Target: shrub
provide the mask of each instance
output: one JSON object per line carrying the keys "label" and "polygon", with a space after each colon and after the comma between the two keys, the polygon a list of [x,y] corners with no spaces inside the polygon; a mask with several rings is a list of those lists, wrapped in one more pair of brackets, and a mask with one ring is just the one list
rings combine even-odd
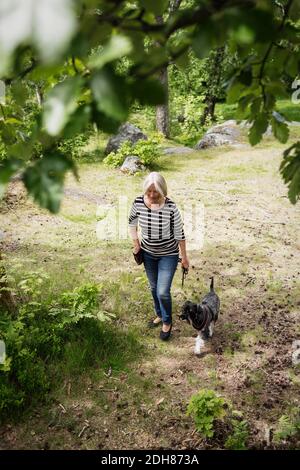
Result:
{"label": "shrub", "polygon": [[275,443],[279,443],[282,441],[294,436],[299,435],[300,437],[300,413],[298,408],[294,408],[289,415],[287,414],[281,416],[278,422],[277,428],[274,434],[274,439]]}
{"label": "shrub", "polygon": [[14,318],[7,312],[0,312],[0,339],[4,341],[6,346],[6,359],[4,364],[0,364],[0,413],[5,415],[12,409],[21,409],[36,397],[42,398],[51,389],[51,376],[48,370],[49,364],[63,357],[68,341],[83,339],[83,345],[91,340],[85,337],[86,332],[94,337],[102,334],[99,329],[102,322],[110,321],[113,315],[100,309],[102,284],[88,283],[76,288],[70,292],[63,292],[53,301],[41,301],[40,296],[43,289],[43,276],[37,272],[30,272],[22,281],[18,283],[18,287],[21,292],[22,302]]}
{"label": "shrub", "polygon": [[118,151],[114,152],[110,152],[103,160],[103,161],[106,166],[110,166],[116,168],[122,165],[127,156],[133,154],[133,146],[131,142],[129,141],[125,141],[118,150]]}
{"label": "shrub", "polygon": [[227,438],[225,442],[225,448],[231,450],[246,450],[247,448],[246,443],[248,439],[249,435],[248,428],[248,424],[246,420],[240,420],[233,418],[231,419],[232,433]]}
{"label": "shrub", "polygon": [[89,140],[92,133],[92,129],[88,129],[85,133],[81,133],[74,136],[75,137],[65,139],[60,142],[58,147],[61,152],[66,155],[71,156],[76,159],[80,159],[80,158],[84,152],[84,148],[87,144]]}
{"label": "shrub", "polygon": [[[217,420],[224,421],[224,435],[226,439],[224,445],[225,449],[238,450],[245,450],[247,441],[249,436],[248,425],[247,421],[242,418],[243,416],[241,412],[233,408],[232,402],[216,395],[214,391],[205,389],[192,396],[189,402],[187,412],[188,415],[192,415],[194,418],[196,430],[202,434],[206,438],[210,438],[214,436],[215,431],[214,427]],[[230,433],[228,436],[228,429]]]}
{"label": "shrub", "polygon": [[194,417],[195,424],[197,431],[201,433],[205,437],[211,437],[214,435],[214,431],[213,427],[215,420],[219,419],[223,419],[226,414],[225,408],[227,403],[225,399],[218,397],[213,390],[207,390],[205,389],[200,391],[196,394],[192,396],[188,405],[187,414]]}
{"label": "shrub", "polygon": [[125,160],[127,156],[132,155],[138,156],[142,163],[147,167],[151,166],[157,160],[159,156],[159,152],[158,145],[160,141],[159,137],[155,137],[147,140],[140,140],[133,144],[131,142],[127,141],[124,142],[117,152],[112,152],[102,161],[107,165],[115,168],[121,166]]}

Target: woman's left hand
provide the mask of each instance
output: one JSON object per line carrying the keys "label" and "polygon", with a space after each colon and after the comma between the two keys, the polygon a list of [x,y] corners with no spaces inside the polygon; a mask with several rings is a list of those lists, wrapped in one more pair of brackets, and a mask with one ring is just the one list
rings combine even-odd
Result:
{"label": "woman's left hand", "polygon": [[186,268],[187,270],[189,267],[189,261],[187,257],[182,257],[181,263],[182,267]]}

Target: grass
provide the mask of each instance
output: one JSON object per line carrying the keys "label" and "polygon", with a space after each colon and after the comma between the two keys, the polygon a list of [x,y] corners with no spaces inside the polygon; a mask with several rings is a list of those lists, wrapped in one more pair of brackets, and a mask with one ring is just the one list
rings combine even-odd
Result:
{"label": "grass", "polygon": [[[49,365],[54,387],[38,418],[34,418],[32,408],[15,426],[18,444],[22,441],[29,448],[37,448],[46,439],[51,448],[107,448],[138,445],[150,448],[161,445],[171,446],[174,438],[179,442],[193,430],[183,411],[190,396],[205,384],[237,399],[245,396],[245,410],[250,421],[264,393],[274,393],[268,387],[263,373],[249,372],[250,388],[235,389],[235,381],[243,376],[246,366],[259,368],[254,352],[258,345],[262,352],[262,363],[271,348],[276,348],[276,337],[257,324],[262,312],[260,301],[264,302],[267,310],[280,302],[290,311],[297,311],[300,284],[297,280],[297,237],[298,231],[297,208],[291,206],[285,196],[287,192],[278,172],[284,146],[270,137],[255,148],[239,149],[227,148],[206,150],[188,155],[162,156],[156,167],[168,180],[169,195],[183,208],[186,201],[205,204],[205,237],[203,246],[189,251],[191,267],[183,290],[180,273],[176,272],[172,286],[174,313],[178,313],[182,303],[186,298],[198,299],[208,290],[209,276],[214,275],[216,290],[221,298],[221,314],[217,325],[214,347],[222,346],[223,354],[208,354],[200,360],[192,355],[193,343],[190,326],[175,321],[178,329],[169,344],[159,343],[157,330],[148,332],[144,325],[154,312],[147,278],[142,268],[133,263],[130,239],[98,240],[96,232],[97,204],[83,198],[73,199],[66,195],[59,215],[50,215],[28,203],[15,209],[11,215],[0,216],[1,225],[12,239],[17,241],[16,248],[6,249],[5,262],[8,271],[19,283],[29,271],[38,269],[48,275],[47,286],[42,295],[49,301],[60,293],[90,281],[103,283],[103,308],[117,316],[112,324],[92,330],[87,326],[77,331],[67,343],[61,363]],[[145,173],[136,176],[124,175],[103,165],[102,158],[107,136],[101,135],[91,140],[79,163],[80,183],[76,182],[71,174],[67,175],[66,186],[79,191],[83,189],[103,198],[103,206],[110,206],[121,195],[127,197],[127,211],[136,195],[141,193]],[[162,423],[171,418],[179,419],[175,429],[161,436]],[[85,419],[89,420],[92,434],[90,439],[78,438]],[[135,115],[133,122],[151,131],[152,123]],[[224,106],[223,115],[228,119],[232,118],[233,107]],[[274,416],[284,415],[284,403],[273,410]],[[272,225],[273,220],[283,220],[286,226]],[[292,128],[292,137],[297,138],[298,128]],[[297,371],[293,370],[293,382],[297,383]],[[263,419],[268,420],[267,412],[260,411]],[[59,402],[65,407],[67,413],[62,413]],[[53,426],[47,430],[53,413]],[[296,392],[291,389],[289,394],[292,399]],[[281,103],[289,112],[288,103]],[[285,246],[282,240],[288,240],[290,244]],[[294,258],[284,258],[293,252]],[[164,398],[159,405],[154,404]]]}
{"label": "grass", "polygon": [[[277,100],[276,108],[278,112],[284,116],[286,120],[293,121],[300,121],[300,106],[296,104],[293,104],[291,100],[283,99],[279,99],[281,100]],[[217,111],[221,113],[224,119],[225,120],[236,119],[236,115],[237,105],[229,105],[225,103],[218,103],[216,107]]]}

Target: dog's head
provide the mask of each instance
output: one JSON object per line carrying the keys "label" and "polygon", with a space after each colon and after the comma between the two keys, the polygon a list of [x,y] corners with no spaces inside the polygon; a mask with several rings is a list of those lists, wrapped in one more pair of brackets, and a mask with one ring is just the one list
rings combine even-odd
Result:
{"label": "dog's head", "polygon": [[191,323],[197,314],[197,304],[190,301],[187,301],[183,304],[181,314],[180,313],[179,317],[181,320],[185,320],[189,323]]}
{"label": "dog's head", "polygon": [[182,311],[179,317],[181,320],[185,320],[195,328],[198,329],[198,326],[202,324],[203,320],[203,317],[204,313],[202,308],[200,304],[194,303],[190,301],[186,301],[183,305],[182,307]]}

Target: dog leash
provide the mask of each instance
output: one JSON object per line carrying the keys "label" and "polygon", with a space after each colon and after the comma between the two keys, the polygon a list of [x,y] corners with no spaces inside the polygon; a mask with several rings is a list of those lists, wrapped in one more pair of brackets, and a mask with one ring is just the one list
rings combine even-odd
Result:
{"label": "dog leash", "polygon": [[[186,268],[182,266],[182,288],[183,288],[185,277],[187,276],[188,272],[188,268]],[[183,259],[179,258],[178,262],[181,262],[182,260]]]}

